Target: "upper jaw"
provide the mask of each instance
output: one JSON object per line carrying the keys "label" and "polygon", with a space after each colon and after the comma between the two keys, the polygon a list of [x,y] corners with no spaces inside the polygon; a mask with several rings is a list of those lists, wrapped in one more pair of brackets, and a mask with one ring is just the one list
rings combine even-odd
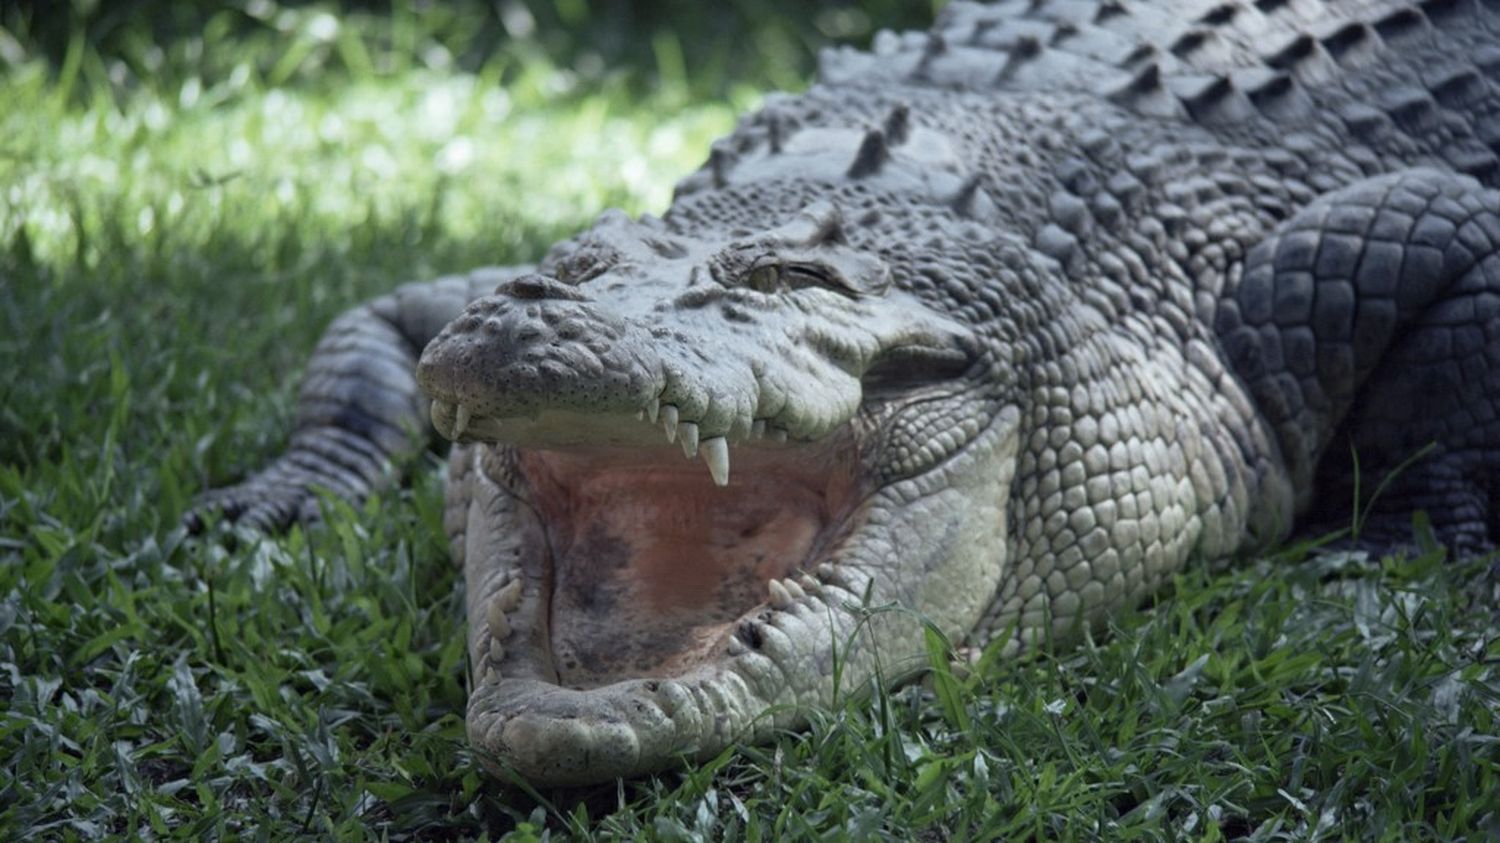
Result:
{"label": "upper jaw", "polygon": [[[610,303],[543,276],[525,276],[472,303],[424,349],[415,372],[420,388],[434,400],[432,419],[439,432],[450,439],[544,446],[649,444],[640,426],[619,423],[639,416],[661,426],[669,441],[704,442],[722,438],[729,443],[765,438],[817,441],[855,417],[862,399],[861,377],[880,360],[941,361],[945,375],[974,356],[973,335],[963,326],[928,311],[907,294],[893,290],[871,299],[849,299],[824,290],[800,290],[780,298],[702,283],[678,293],[663,290],[665,281],[641,282],[636,300],[621,292]],[[600,294],[637,279],[605,275],[582,286]]]}
{"label": "upper jaw", "polygon": [[[417,369],[418,384],[432,399],[430,418],[440,435],[455,441],[482,441],[532,448],[648,448],[675,443],[689,459],[702,456],[719,486],[728,482],[730,446],[766,446],[823,440],[857,413],[862,393],[857,373],[817,352],[781,341],[732,343],[706,335],[693,339],[680,332],[664,340],[653,331],[602,315],[592,304],[568,301],[477,304],[426,347]],[[571,327],[572,339],[548,335],[543,327],[591,323],[599,336],[585,339]]]}
{"label": "upper jaw", "polygon": [[476,413],[466,404],[434,399],[429,413],[435,428],[444,437],[457,442],[486,442],[533,449],[558,450],[612,449],[646,451],[674,444],[686,459],[702,458],[715,485],[724,486],[729,483],[733,450],[743,447],[763,449],[797,444],[786,429],[773,420],[757,419],[715,435],[706,435],[700,423],[683,419],[676,405],[655,403],[630,415],[583,413],[567,410],[544,410],[532,416],[503,418]]}
{"label": "upper jaw", "polygon": [[[796,439],[818,439],[849,419],[858,407],[860,392],[857,377],[819,355],[770,339],[737,347],[710,336],[690,338],[681,333],[665,341],[635,324],[613,327],[593,309],[571,303],[504,309],[477,323],[458,320],[426,347],[417,367],[417,382],[434,401],[433,422],[450,440],[464,437],[529,444],[591,442],[631,443],[639,432],[628,425],[616,427],[616,420],[643,417],[662,424],[670,435],[679,424],[707,439],[723,436],[739,441],[767,431],[785,430]],[[591,319],[599,337],[566,339],[545,334],[537,322],[581,322]],[[527,338],[520,342],[510,341],[517,333]]]}

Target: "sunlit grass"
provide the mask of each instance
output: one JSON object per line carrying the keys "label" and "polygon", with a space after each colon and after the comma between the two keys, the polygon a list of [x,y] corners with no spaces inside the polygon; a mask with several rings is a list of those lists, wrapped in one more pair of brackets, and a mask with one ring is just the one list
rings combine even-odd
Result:
{"label": "sunlit grass", "polygon": [[8,108],[0,112],[0,178],[6,186],[0,232],[6,243],[24,239],[35,256],[50,262],[69,255],[93,266],[103,245],[85,242],[91,228],[118,225],[124,238],[141,248],[180,248],[202,242],[234,220],[297,217],[311,230],[333,233],[405,214],[420,214],[424,225],[456,240],[501,236],[491,247],[502,258],[524,243],[512,222],[559,228],[574,226],[608,204],[660,211],[669,199],[673,177],[701,158],[708,139],[723,132],[752,96],[747,92],[723,103],[686,105],[679,93],[633,98],[621,83],[572,97],[573,75],[538,60],[523,64],[501,60],[475,74],[425,69],[344,80],[336,86],[276,87],[241,64],[209,88],[195,75],[174,89],[138,88],[118,102],[98,95],[86,109],[55,93],[56,80],[41,61],[19,66],[5,80]]}
{"label": "sunlit grass", "polygon": [[989,660],[965,677],[850,704],[770,747],[746,747],[695,769],[589,790],[534,793],[482,777],[462,736],[465,684],[461,587],[443,544],[436,460],[415,467],[414,480],[355,511],[334,506],[326,527],[230,548],[187,540],[175,521],[193,495],[261,464],[284,444],[297,374],[323,325],[340,310],[409,278],[531,258],[609,205],[654,212],[755,94],[683,67],[677,35],[652,34],[653,84],[603,68],[557,67],[522,40],[480,50],[472,10],[345,16],[252,2],[214,16],[199,36],[157,46],[146,31],[125,31],[118,56],[91,52],[81,39],[50,67],[18,31],[0,43],[0,347],[0,838],[450,838],[553,835],[667,839],[1063,839],[1446,839],[1499,834],[1495,604],[1480,563],[1445,563],[1436,550],[1405,561],[1288,558],[1184,576],[1172,597],[1093,644],[1018,663]]}

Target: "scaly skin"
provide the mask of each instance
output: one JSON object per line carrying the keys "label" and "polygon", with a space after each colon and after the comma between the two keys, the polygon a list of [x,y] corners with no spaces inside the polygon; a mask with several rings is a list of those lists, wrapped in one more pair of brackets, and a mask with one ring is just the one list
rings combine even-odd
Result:
{"label": "scaly skin", "polygon": [[313,357],[291,452],[268,470],[204,502],[265,527],[307,516],[313,486],[358,499],[378,483],[425,413],[453,446],[446,525],[467,579],[474,680],[468,731],[488,763],[545,783],[583,783],[652,770],[801,722],[811,708],[921,669],[924,622],[956,639],[1018,651],[1047,636],[1064,636],[1141,601],[1192,557],[1226,557],[1285,537],[1294,525],[1348,524],[1356,454],[1367,481],[1422,453],[1388,488],[1350,542],[1383,548],[1406,540],[1411,510],[1427,509],[1438,536],[1462,553],[1490,548],[1496,531],[1500,433],[1500,10],[1474,0],[1071,2],[952,4],[930,34],[880,35],[873,52],[831,51],[807,95],[775,97],[719,144],[661,220],[608,214],[532,268],[495,269],[403,290],[340,318]]}

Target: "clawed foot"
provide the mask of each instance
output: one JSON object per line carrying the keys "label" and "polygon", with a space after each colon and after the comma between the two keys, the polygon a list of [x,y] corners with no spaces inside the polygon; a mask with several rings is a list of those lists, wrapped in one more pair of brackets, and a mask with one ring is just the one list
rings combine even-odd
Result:
{"label": "clawed foot", "polygon": [[385,462],[371,450],[365,453],[332,436],[314,434],[295,438],[291,450],[263,470],[237,484],[210,491],[202,495],[184,515],[181,522],[192,532],[202,532],[208,525],[217,521],[264,532],[275,532],[286,528],[294,522],[311,523],[321,519],[323,496],[328,495],[353,503],[361,502],[382,479]]}
{"label": "clawed foot", "polygon": [[182,517],[182,523],[190,532],[200,533],[216,522],[268,533],[283,530],[295,522],[310,523],[319,519],[321,510],[319,497],[310,478],[305,482],[272,468],[235,485],[212,490],[200,496]]}

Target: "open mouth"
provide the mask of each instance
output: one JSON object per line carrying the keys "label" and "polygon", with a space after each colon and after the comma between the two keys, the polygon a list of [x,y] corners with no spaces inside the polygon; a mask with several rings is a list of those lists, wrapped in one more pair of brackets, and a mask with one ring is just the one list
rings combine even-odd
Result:
{"label": "open mouth", "polygon": [[[484,459],[490,478],[527,506],[518,508],[512,529],[537,539],[515,544],[514,570],[533,599],[489,609],[490,625],[526,641],[519,649],[507,645],[501,675],[519,673],[567,688],[585,690],[625,680],[678,677],[736,650],[756,646],[753,616],[801,591],[794,577],[823,560],[855,524],[860,495],[856,439],[847,427],[814,443],[786,442],[760,428],[733,446],[733,477],[729,476],[729,443],[723,439],[689,448],[663,442],[661,427],[630,419],[609,419],[610,438],[589,434],[579,419],[515,422],[469,417],[459,438],[527,444],[497,444]],[[434,407],[434,422],[452,434],[459,409],[440,404]],[[516,658],[540,663],[515,665]]]}

